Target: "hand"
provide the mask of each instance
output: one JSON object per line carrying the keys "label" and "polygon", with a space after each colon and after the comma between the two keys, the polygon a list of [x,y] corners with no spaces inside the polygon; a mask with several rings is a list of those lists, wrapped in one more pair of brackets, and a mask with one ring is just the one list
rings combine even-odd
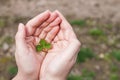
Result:
{"label": "hand", "polygon": [[60,24],[60,30],[53,40],[52,42],[51,42],[50,38],[50,36],[46,36],[46,39],[49,43],[50,41],[54,47],[50,50],[49,50],[43,62],[42,61],[42,65],[40,71],[40,76],[39,74],[40,80],[65,80],[74,64],[75,64],[78,52],[80,48],[80,43],[75,34],[73,31],[72,27],[70,25],[62,15],[61,13],[57,11],[57,12],[59,15],[59,16],[62,20],[62,22]]}
{"label": "hand", "polygon": [[[52,27],[56,26],[56,27],[52,29],[54,29],[53,33],[56,34],[59,28],[57,25],[61,22],[60,18],[58,18],[58,16],[56,12],[51,13],[50,11],[45,11],[45,12],[37,16],[29,21],[26,25],[20,24],[19,25],[18,31],[16,35],[16,50],[15,55],[16,61],[18,68],[18,72],[16,76],[13,80],[38,80],[39,76],[39,71],[43,60],[45,56],[45,53],[43,52],[37,53],[35,47],[37,43],[38,45],[39,40],[43,38],[47,35],[46,32],[47,31],[51,31]],[[46,26],[48,26],[47,30],[46,27]]]}

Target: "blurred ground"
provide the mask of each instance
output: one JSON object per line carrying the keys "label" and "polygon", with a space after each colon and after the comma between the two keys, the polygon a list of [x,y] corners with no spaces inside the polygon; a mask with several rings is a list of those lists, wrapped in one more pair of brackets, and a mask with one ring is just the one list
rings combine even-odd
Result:
{"label": "blurred ground", "polygon": [[109,21],[118,22],[120,18],[120,7],[119,3],[120,5],[120,0],[74,0],[76,1],[70,0],[61,0],[63,1],[59,0],[6,0],[8,1],[4,0],[0,0],[0,11],[1,9],[0,15],[3,16],[3,15],[6,16],[20,16],[27,17],[34,16],[47,9],[54,10],[58,9],[59,10],[65,15],[69,17],[71,17],[75,19],[78,18],[78,19],[81,18],[95,18],[102,19],[102,21]]}
{"label": "blurred ground", "polygon": [[[14,56],[15,46],[14,37],[17,30],[17,24],[21,22],[26,23],[29,19],[45,10],[49,9],[53,11],[57,9],[64,14],[67,19],[68,19],[82,44],[82,48],[87,48],[91,49],[96,56],[92,57],[91,59],[87,59],[86,61],[77,63],[70,74],[72,75],[76,75],[81,76],[83,72],[85,74],[90,72],[90,78],[88,79],[71,79],[74,80],[120,80],[119,73],[120,75],[120,61],[119,63],[120,55],[120,23],[119,25],[120,19],[120,0],[0,0],[0,80],[9,80],[15,75],[17,70],[16,67]],[[115,59],[114,59],[110,57],[109,56],[111,52],[117,54],[117,58],[115,54]],[[114,50],[117,52],[112,52]],[[93,52],[90,52],[90,56],[91,54]],[[90,51],[86,52],[89,53],[89,52]]]}

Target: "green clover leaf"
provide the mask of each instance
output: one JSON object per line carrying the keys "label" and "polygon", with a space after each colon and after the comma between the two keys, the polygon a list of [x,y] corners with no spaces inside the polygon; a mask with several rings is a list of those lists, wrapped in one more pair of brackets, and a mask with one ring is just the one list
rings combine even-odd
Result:
{"label": "green clover leaf", "polygon": [[42,39],[41,39],[39,43],[39,44],[43,46],[47,43],[46,40]]}
{"label": "green clover leaf", "polygon": [[41,45],[37,45],[36,48],[37,52],[38,52],[42,51],[42,46]]}
{"label": "green clover leaf", "polygon": [[43,48],[50,49],[51,48],[51,44],[49,43],[45,44],[45,47]]}
{"label": "green clover leaf", "polygon": [[43,51],[49,51],[47,50],[51,49],[52,45],[51,47],[51,44],[46,41],[47,40],[41,39],[39,43],[36,47],[36,51],[38,52]]}

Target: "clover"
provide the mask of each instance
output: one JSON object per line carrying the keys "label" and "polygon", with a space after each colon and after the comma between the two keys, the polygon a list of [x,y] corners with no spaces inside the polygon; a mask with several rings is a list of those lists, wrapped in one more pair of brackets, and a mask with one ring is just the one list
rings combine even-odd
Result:
{"label": "clover", "polygon": [[44,39],[42,39],[40,40],[38,45],[36,45],[36,51],[38,52],[42,52],[40,51],[46,52],[50,49],[52,48],[52,47],[51,43],[49,43]]}

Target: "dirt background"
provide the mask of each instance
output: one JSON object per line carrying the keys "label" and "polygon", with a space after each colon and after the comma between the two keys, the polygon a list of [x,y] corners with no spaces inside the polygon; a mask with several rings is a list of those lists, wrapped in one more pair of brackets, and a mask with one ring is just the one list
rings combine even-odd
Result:
{"label": "dirt background", "polygon": [[[26,23],[28,20],[44,11],[49,9],[50,11],[58,10],[63,13],[64,16],[71,22],[71,21],[80,20],[84,20],[90,24],[85,24],[83,28],[79,25],[73,25],[73,28],[78,37],[82,44],[82,47],[88,47],[92,49],[95,53],[96,54],[101,57],[101,55],[104,56],[104,54],[109,53],[111,50],[116,49],[120,49],[120,0],[0,0],[0,80],[11,80],[11,78],[15,75],[16,69],[15,58],[14,60],[15,44],[14,37],[17,30],[17,27],[20,22]],[[120,80],[120,78],[118,79],[110,79],[111,72],[110,71],[110,67],[111,63],[102,59],[98,59],[94,58],[91,60],[89,60],[84,63],[80,64],[76,64],[72,71],[71,70],[71,74],[76,75],[81,75],[81,70],[84,68],[94,71],[96,75],[95,75],[94,79],[89,79],[92,80]],[[93,37],[89,34],[89,30],[94,28],[98,28],[104,31],[105,35],[105,36],[99,38],[95,38]],[[120,62],[117,62],[113,60],[112,65],[116,65],[119,68],[117,73],[120,74]]]}
{"label": "dirt background", "polygon": [[119,22],[120,20],[120,0],[6,0],[8,1],[4,0],[0,0],[0,16],[19,16],[28,17],[32,17],[48,9],[53,11],[57,9],[58,10],[62,12],[65,16],[71,17],[75,19],[86,18],[93,18],[102,19],[102,21],[106,21]]}

